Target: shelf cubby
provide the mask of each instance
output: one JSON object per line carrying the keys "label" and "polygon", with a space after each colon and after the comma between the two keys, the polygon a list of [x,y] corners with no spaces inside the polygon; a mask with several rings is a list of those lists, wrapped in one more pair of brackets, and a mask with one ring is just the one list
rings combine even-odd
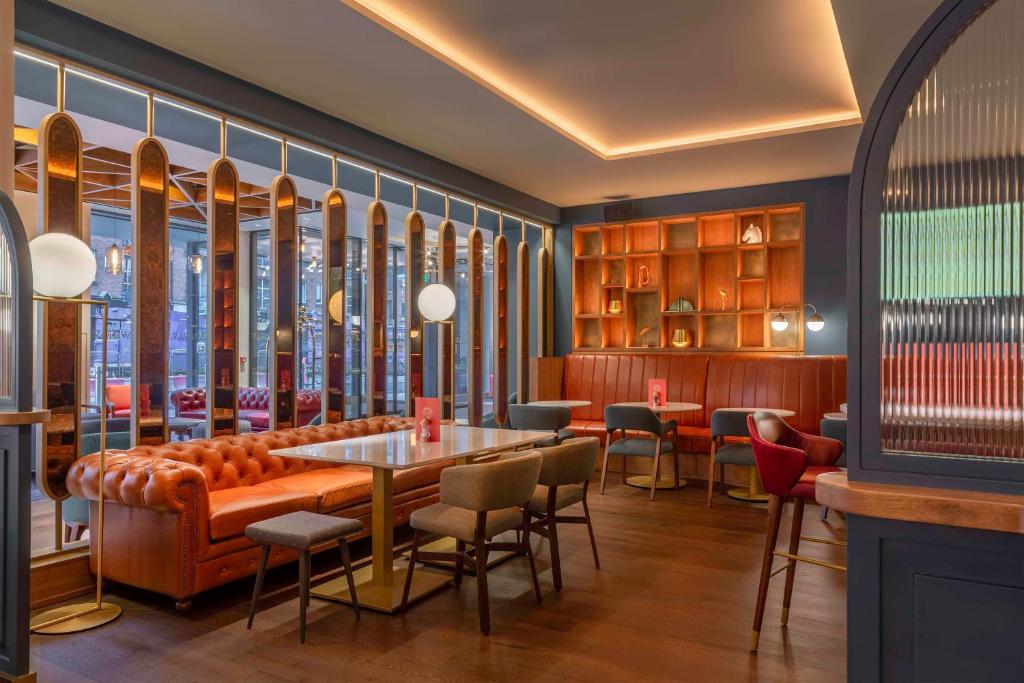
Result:
{"label": "shelf cubby", "polygon": [[601,251],[602,255],[621,255],[625,249],[625,230],[623,225],[608,225],[601,228]]}
{"label": "shelf cubby", "polygon": [[659,295],[656,291],[650,292],[627,292],[625,306],[626,327],[625,334],[625,343],[628,348],[653,348],[658,346],[660,342],[660,323],[661,313],[659,309]]}
{"label": "shelf cubby", "polygon": [[765,347],[765,314],[761,312],[755,313],[741,314],[739,317],[739,330],[738,332],[740,348],[749,349],[759,349]]}
{"label": "shelf cubby", "polygon": [[701,253],[700,262],[701,283],[699,311],[726,311],[735,310],[736,306],[735,290],[736,280],[736,270],[734,257],[732,251],[713,251]]}
{"label": "shelf cubby", "polygon": [[657,252],[659,249],[659,222],[656,220],[626,224],[626,231],[625,245],[627,253],[648,252]]}
{"label": "shelf cubby", "polygon": [[664,256],[662,269],[664,285],[661,289],[664,295],[662,302],[662,310],[667,311],[677,299],[682,298],[690,302],[695,311],[699,302],[698,291],[698,253],[696,251],[687,253],[674,253]]}
{"label": "shelf cubby", "polygon": [[621,308],[617,311],[611,311],[611,303],[617,300],[622,307],[624,304],[624,287],[617,286],[615,287],[604,287],[601,291],[602,298],[601,313],[607,315],[622,315],[623,309]]}
{"label": "shelf cubby", "polygon": [[698,218],[699,232],[699,246],[704,247],[727,246],[734,246],[737,241],[735,215],[731,214],[720,214],[702,217]]}
{"label": "shelf cubby", "polygon": [[742,279],[737,282],[738,292],[738,309],[745,311],[753,310],[762,311],[765,309],[765,281],[762,279],[754,279],[744,280]]}
{"label": "shelf cubby", "polygon": [[701,346],[724,350],[736,349],[737,345],[737,318],[735,314],[710,314],[700,316],[701,331],[700,338]]}
{"label": "shelf cubby", "polygon": [[767,305],[770,308],[776,309],[786,305],[800,308],[802,300],[802,249],[798,246],[786,246],[784,247],[770,247],[768,251],[768,263],[769,299]]}
{"label": "shelf cubby", "polygon": [[626,281],[626,287],[633,289],[638,288],[658,288],[660,279],[659,274],[660,256],[656,253],[642,254],[627,255],[625,267]]}
{"label": "shelf cubby", "polygon": [[738,262],[739,277],[746,278],[764,277],[766,273],[766,250],[763,245],[756,247],[750,247],[742,246],[738,252]]}
{"label": "shelf cubby", "polygon": [[585,348],[596,349],[602,347],[601,340],[601,325],[602,321],[599,317],[595,318],[581,318],[577,317],[575,321],[574,334],[574,344],[576,348]]}
{"label": "shelf cubby", "polygon": [[782,209],[769,211],[769,229],[766,238],[769,242],[797,242],[802,240],[802,212],[797,208],[795,209]]}
{"label": "shelf cubby", "polygon": [[600,280],[601,265],[599,261],[593,260],[577,260],[575,264],[575,291],[581,295],[575,298],[575,314],[600,313],[601,295]]}
{"label": "shelf cubby", "polygon": [[695,312],[681,313],[662,314],[662,336],[661,347],[672,350],[678,349],[671,343],[676,329],[684,329],[689,332],[690,346],[681,348],[693,349],[697,348],[699,332],[699,316]]}
{"label": "shelf cubby", "polygon": [[625,317],[621,314],[619,315],[603,317],[601,321],[601,344],[602,348],[621,348],[625,346]]}
{"label": "shelf cubby", "polygon": [[[786,329],[781,331],[776,330],[769,325],[769,347],[774,350],[794,350],[798,349],[800,341],[800,333],[802,327],[800,318],[793,310],[787,310],[790,320],[790,322]],[[776,314],[770,312],[769,318]]]}
{"label": "shelf cubby", "polygon": [[577,258],[586,257],[598,257],[601,253],[601,232],[599,228],[578,230],[574,236],[574,253]]}
{"label": "shelf cubby", "polygon": [[602,285],[607,286],[625,286],[625,259],[620,257],[611,258],[603,257],[601,261],[602,276],[601,281]]}
{"label": "shelf cubby", "polygon": [[662,242],[661,247],[663,251],[691,250],[697,248],[697,224],[695,219],[690,218],[685,220],[675,221],[665,221],[662,225]]}

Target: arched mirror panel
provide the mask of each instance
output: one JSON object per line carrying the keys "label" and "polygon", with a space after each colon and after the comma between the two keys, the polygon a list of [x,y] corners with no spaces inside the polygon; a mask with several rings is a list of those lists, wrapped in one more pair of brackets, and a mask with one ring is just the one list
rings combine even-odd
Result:
{"label": "arched mirror panel", "polygon": [[369,265],[368,274],[369,297],[368,304],[368,316],[370,323],[370,332],[367,342],[369,346],[368,353],[370,363],[367,369],[368,401],[367,414],[370,416],[387,414],[387,345],[386,341],[388,266],[388,235],[387,214],[384,204],[377,200],[369,206],[367,221],[367,245]]}
{"label": "arched mirror panel", "polygon": [[274,347],[271,380],[273,410],[271,414],[275,429],[282,429],[296,426],[295,418],[296,407],[295,378],[296,352],[296,318],[299,246],[297,220],[297,190],[294,182],[290,177],[282,175],[274,180],[271,193],[272,313],[271,319],[275,332],[272,343]]}
{"label": "arched mirror panel", "polygon": [[[439,326],[439,359],[438,366],[439,376],[438,383],[442,407],[442,418],[447,419],[455,419],[455,361],[454,336],[459,312],[456,308],[450,323]],[[447,219],[439,227],[438,242],[439,246],[438,263],[438,281],[456,292],[456,273],[457,245],[455,224]]]}
{"label": "arched mirror panel", "polygon": [[145,138],[135,145],[132,155],[132,273],[134,280],[132,289],[134,318],[132,403],[131,418],[134,443],[138,445],[159,445],[169,441],[168,426],[167,393],[169,342],[169,257],[169,192],[168,157],[163,145],[154,138]]}
{"label": "arched mirror panel", "polygon": [[551,254],[547,246],[543,246],[538,250],[537,259],[537,320],[538,356],[550,356],[553,352],[551,341],[552,307],[552,299],[551,295],[553,291]]}
{"label": "arched mirror panel", "polygon": [[418,306],[418,297],[425,284],[424,258],[425,254],[425,225],[423,217],[417,210],[408,214],[405,224],[406,291],[407,295],[406,316],[407,337],[406,348],[406,379],[408,383],[406,415],[414,415],[414,398],[423,395],[424,335],[423,321]]}
{"label": "arched mirror panel", "polygon": [[508,410],[509,361],[508,354],[508,330],[509,326],[508,287],[509,264],[507,239],[502,234],[495,238],[493,250],[494,254],[495,329],[494,398],[494,407],[493,411],[496,423],[501,427],[507,422]]}
{"label": "arched mirror panel", "polygon": [[238,175],[234,165],[227,158],[213,161],[209,169],[207,186],[210,194],[208,214],[208,233],[210,261],[208,303],[209,336],[210,356],[208,364],[210,374],[208,396],[210,411],[208,418],[209,433],[215,435],[237,433],[238,411],[237,369],[238,365],[238,315],[237,300],[239,288],[238,239],[239,224]]}
{"label": "arched mirror panel", "polygon": [[518,403],[527,403],[529,395],[530,323],[530,256],[528,243],[524,240],[519,244],[517,252],[517,309],[516,313],[517,333],[517,344],[516,389]]}
{"label": "arched mirror panel", "polygon": [[468,234],[468,243],[469,313],[468,328],[469,332],[468,347],[469,366],[468,371],[468,418],[470,426],[479,426],[482,418],[484,385],[483,368],[483,341],[484,309],[483,300],[484,278],[484,249],[482,230],[474,227]]}
{"label": "arched mirror panel", "polygon": [[345,353],[346,349],[345,326],[347,311],[344,287],[348,235],[347,226],[346,205],[342,193],[338,190],[329,190],[322,200],[323,221],[324,291],[327,310],[323,318],[326,323],[323,337],[326,376],[323,383],[325,389],[323,403],[324,423],[336,423],[344,420],[345,410]]}

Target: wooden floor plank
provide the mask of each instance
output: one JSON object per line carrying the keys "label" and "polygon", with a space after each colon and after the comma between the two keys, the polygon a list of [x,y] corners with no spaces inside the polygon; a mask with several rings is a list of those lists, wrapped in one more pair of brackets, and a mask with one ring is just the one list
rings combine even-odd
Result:
{"label": "wooden floor plank", "polygon": [[[244,629],[252,579],[237,582],[198,597],[191,613],[176,613],[169,599],[121,586],[110,586],[110,599],[126,608],[124,616],[109,626],[73,636],[32,638],[33,659],[41,680],[150,681],[319,681],[323,680],[546,681],[686,680],[691,681],[840,681],[845,679],[845,575],[804,564],[798,568],[789,628],[780,627],[782,575],[772,582],[758,656],[747,653],[767,509],[720,497],[712,510],[705,507],[702,487],[660,492],[652,504],[644,491],[610,483],[607,496],[592,495],[591,505],[603,568],[595,570],[584,526],[567,526],[560,532],[564,585],[562,593],[553,592],[546,541],[534,539],[544,600],[538,606],[533,597],[525,560],[517,557],[491,571],[492,636],[483,638],[477,630],[475,584],[470,576],[459,591],[450,588],[417,604],[405,615],[389,616],[365,610],[358,623],[348,606],[314,599],[309,610],[306,646],[297,643],[297,567],[293,564],[270,571],[252,632]],[[842,536],[844,523],[832,513],[833,526],[822,524],[814,507],[805,515],[804,534],[827,537]],[[314,560],[315,583],[337,573],[333,553]],[[802,551],[831,561],[844,561],[842,548],[812,545]],[[369,546],[360,542],[353,549],[364,556]],[[780,535],[788,538],[789,510]]]}

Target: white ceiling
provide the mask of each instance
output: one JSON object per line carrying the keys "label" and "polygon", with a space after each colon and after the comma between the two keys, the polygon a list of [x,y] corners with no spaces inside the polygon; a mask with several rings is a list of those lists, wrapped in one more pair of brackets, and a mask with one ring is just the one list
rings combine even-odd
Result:
{"label": "white ceiling", "polygon": [[[801,129],[842,124],[868,110],[879,85],[907,40],[940,0],[803,0],[641,0],[629,4],[614,0],[519,0],[512,2],[469,0],[348,0],[359,12],[338,0],[103,0],[57,0],[59,4],[206,64],[564,207],[622,196],[653,196],[849,173],[861,125]],[[793,126],[798,132],[765,131]],[[610,159],[622,152],[642,155]]]}

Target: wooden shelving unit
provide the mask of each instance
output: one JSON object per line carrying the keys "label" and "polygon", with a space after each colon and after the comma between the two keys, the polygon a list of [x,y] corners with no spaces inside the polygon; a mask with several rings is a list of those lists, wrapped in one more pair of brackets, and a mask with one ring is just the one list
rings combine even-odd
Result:
{"label": "wooden shelving unit", "polygon": [[[770,351],[793,352],[803,351],[803,262],[804,206],[796,204],[575,227],[573,237],[573,343],[576,350]],[[784,308],[792,323],[783,332],[773,330],[769,320]],[[693,344],[681,349],[671,343],[677,329],[686,329]],[[751,224],[761,230],[761,241],[744,243],[743,236]],[[677,299],[688,301],[693,310],[671,310]]]}

